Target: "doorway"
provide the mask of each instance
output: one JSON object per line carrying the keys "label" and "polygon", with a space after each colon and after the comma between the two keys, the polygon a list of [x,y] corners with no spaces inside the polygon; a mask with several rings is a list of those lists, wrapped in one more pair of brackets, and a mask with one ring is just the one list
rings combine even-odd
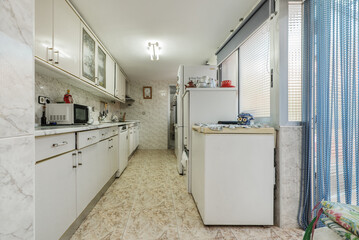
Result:
{"label": "doorway", "polygon": [[168,107],[169,105],[168,116],[168,149],[174,149],[175,147],[175,127],[177,111],[176,104],[177,106],[176,95],[176,86],[174,85],[170,85],[168,90],[169,94],[168,93],[169,98],[169,102]]}

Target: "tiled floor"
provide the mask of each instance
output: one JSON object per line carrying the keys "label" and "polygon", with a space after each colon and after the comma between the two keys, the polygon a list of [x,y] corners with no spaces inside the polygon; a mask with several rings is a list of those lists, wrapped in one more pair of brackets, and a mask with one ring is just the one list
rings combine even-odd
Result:
{"label": "tiled floor", "polygon": [[257,227],[213,226],[209,227],[204,226],[191,196],[187,192],[186,188],[185,177],[178,175],[176,168],[176,160],[172,151],[162,150],[138,150],[132,158],[122,176],[114,182],[73,236],[71,240],[83,239],[90,240],[95,239],[118,240],[122,239],[129,240],[150,240],[154,239],[169,240],[182,239],[194,240],[198,239],[231,240],[267,240],[278,239],[289,240],[302,239],[302,230],[286,230],[275,227]]}

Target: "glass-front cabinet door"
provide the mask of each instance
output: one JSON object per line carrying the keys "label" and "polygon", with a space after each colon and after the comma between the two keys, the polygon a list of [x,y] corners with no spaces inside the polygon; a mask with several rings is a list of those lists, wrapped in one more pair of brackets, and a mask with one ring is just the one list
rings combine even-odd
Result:
{"label": "glass-front cabinet door", "polygon": [[95,83],[96,78],[95,77],[95,71],[96,47],[96,43],[94,39],[87,30],[83,27],[82,30],[82,69],[81,73],[83,77]]}
{"label": "glass-front cabinet door", "polygon": [[100,87],[106,88],[106,54],[103,49],[99,46],[97,46],[97,85],[102,86]]}

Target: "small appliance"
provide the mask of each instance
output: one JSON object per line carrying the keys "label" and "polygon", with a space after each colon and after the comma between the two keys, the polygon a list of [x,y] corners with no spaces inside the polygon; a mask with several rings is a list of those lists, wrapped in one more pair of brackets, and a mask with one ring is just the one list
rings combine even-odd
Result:
{"label": "small appliance", "polygon": [[52,104],[47,104],[46,107],[46,115],[47,123],[55,123],[58,125],[85,124],[89,121],[89,110],[87,106],[77,104],[69,103],[71,104],[65,103],[56,103]]}

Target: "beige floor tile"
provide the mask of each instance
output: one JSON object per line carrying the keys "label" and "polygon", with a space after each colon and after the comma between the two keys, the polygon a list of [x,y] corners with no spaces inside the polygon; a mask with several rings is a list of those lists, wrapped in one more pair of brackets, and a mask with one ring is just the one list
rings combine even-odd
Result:
{"label": "beige floor tile", "polygon": [[296,229],[281,229],[277,227],[226,226],[204,226],[196,206],[191,195],[187,193],[186,176],[178,175],[176,167],[176,159],[172,151],[164,150],[137,150],[129,162],[128,166],[119,179],[113,183],[73,236],[71,240],[96,240],[100,239],[107,240],[174,240],[178,239],[185,240],[294,240],[302,239],[303,231]]}
{"label": "beige floor tile", "polygon": [[124,236],[124,240],[131,239],[142,239],[146,240],[157,239],[178,239],[178,234],[175,216],[172,211],[168,212],[168,211],[164,209],[158,210],[133,210],[130,217]]}

